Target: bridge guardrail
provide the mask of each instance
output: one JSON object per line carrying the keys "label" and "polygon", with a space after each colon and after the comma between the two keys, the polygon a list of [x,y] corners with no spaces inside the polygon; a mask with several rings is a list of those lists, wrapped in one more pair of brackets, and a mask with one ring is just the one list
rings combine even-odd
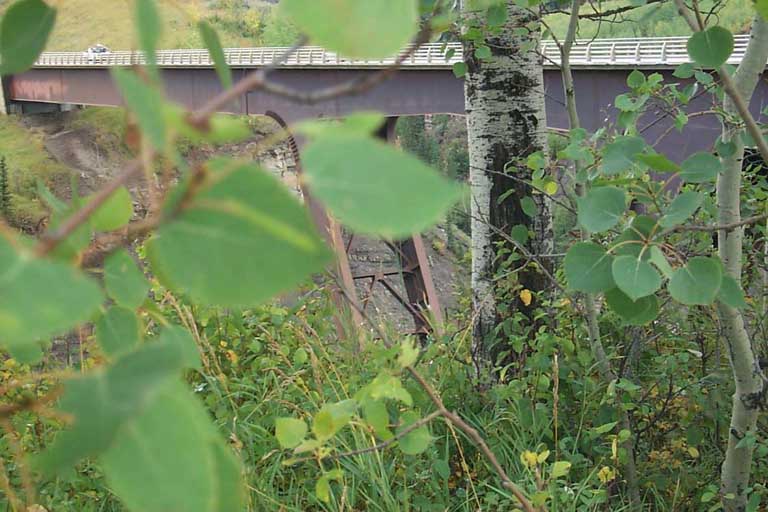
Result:
{"label": "bridge guardrail", "polygon": [[[689,61],[686,47],[687,37],[666,37],[661,38],[612,39],[578,40],[573,47],[571,57],[572,67],[671,67]],[[40,55],[34,67],[41,68],[101,67],[145,65],[145,55],[141,52],[118,51],[94,56],[83,52],[46,52]],[[294,51],[280,66],[287,68],[382,68],[393,64],[396,59],[368,60],[348,59],[319,47],[307,46]],[[401,65],[405,68],[449,68],[462,60],[462,48],[460,43],[432,43],[423,45],[409,55]],[[246,68],[259,67],[270,64],[286,52],[287,48],[271,47],[254,48],[232,48],[224,50],[228,64],[235,68]],[[157,52],[158,65],[165,68],[213,67],[213,63],[206,49],[164,50]],[[553,41],[545,41],[540,45],[544,66],[557,67],[560,61],[559,49]],[[743,56],[749,39],[748,35],[735,36],[735,48],[728,63],[738,64]]]}

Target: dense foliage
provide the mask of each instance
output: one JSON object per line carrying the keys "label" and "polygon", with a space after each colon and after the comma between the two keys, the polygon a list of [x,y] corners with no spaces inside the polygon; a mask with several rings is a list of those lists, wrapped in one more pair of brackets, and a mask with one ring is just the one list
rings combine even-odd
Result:
{"label": "dense foliage", "polygon": [[[37,192],[51,213],[47,232],[34,239],[3,224],[0,239],[0,386],[1,390],[0,501],[8,510],[186,512],[257,510],[486,510],[567,511],[620,510],[635,508],[629,489],[639,486],[644,510],[718,510],[742,499],[751,512],[766,502],[768,471],[764,417],[729,447],[734,341],[723,343],[724,313],[743,319],[758,354],[765,357],[765,200],[768,189],[759,158],[742,171],[746,185],[736,190],[744,220],[724,225],[714,193],[732,158],[746,146],[766,146],[749,128],[749,117],[720,106],[731,91],[725,64],[733,50],[733,33],[719,26],[701,27],[687,44],[691,63],[679,66],[671,79],[637,70],[627,76],[627,93],[615,98],[616,120],[593,134],[579,127],[559,134],[555,150],[526,157],[533,191],[558,203],[562,254],[532,255],[519,250],[531,233],[512,225],[500,250],[499,300],[510,305],[493,335],[522,358],[493,369],[494,386],[478,386],[472,366],[471,311],[458,312],[441,333],[418,340],[374,319],[342,338],[331,319],[340,313],[332,279],[320,279],[334,258],[305,208],[282,184],[254,163],[216,155],[202,165],[190,165],[179,146],[248,140],[253,132],[247,120],[213,113],[232,99],[232,73],[223,60],[217,22],[198,24],[225,91],[204,108],[190,112],[164,98],[160,74],[151,57],[166,29],[154,0],[135,1],[136,39],[149,57],[146,69],[115,69],[112,76],[133,118],[127,132],[136,156],[119,175],[94,194],[58,198],[40,182]],[[405,122],[400,128],[406,153],[375,138],[384,118],[378,114],[360,113],[339,122],[304,122],[292,127],[310,140],[303,153],[304,185],[351,232],[394,240],[430,228],[447,216],[466,230],[466,208],[461,205],[468,165],[464,145],[446,136],[453,129],[448,118]],[[462,22],[438,0],[282,0],[284,12],[312,42],[354,57],[379,59],[392,54],[425,31],[456,31]],[[690,122],[692,99],[707,94],[725,126],[737,126],[710,149],[678,162],[642,138],[644,122],[661,109],[680,131]],[[0,65],[4,75],[30,68],[56,26],[57,9],[43,0],[17,0],[6,10],[0,26]],[[732,495],[719,483],[722,459],[748,447],[749,486]],[[546,269],[542,257],[558,260],[548,290],[522,289],[511,268]],[[743,273],[732,275],[732,254],[713,251],[713,233],[721,232],[720,244],[746,226]],[[500,30],[506,15],[503,1],[474,1],[488,31]],[[127,180],[144,178],[153,202],[138,220]],[[480,59],[493,59],[482,29],[464,31]],[[766,406],[762,392],[741,401],[758,410]],[[510,306],[517,300],[533,307],[535,320]],[[254,75],[253,88],[270,79],[268,69]],[[288,100],[309,101],[297,91],[282,92]],[[355,85],[326,94],[353,94]]]}

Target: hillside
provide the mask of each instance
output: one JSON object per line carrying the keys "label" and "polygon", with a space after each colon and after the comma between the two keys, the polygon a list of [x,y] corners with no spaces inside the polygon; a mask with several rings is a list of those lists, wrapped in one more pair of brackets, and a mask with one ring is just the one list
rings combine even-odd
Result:
{"label": "hillside", "polygon": [[[225,46],[233,47],[289,44],[294,40],[295,32],[291,27],[280,21],[273,11],[273,3],[265,0],[252,0],[248,2],[228,0],[158,0],[165,23],[161,46],[165,48],[182,48],[203,47],[196,29],[196,23],[204,18],[217,28]],[[66,0],[57,4],[59,11],[56,25],[47,49],[56,51],[83,50],[97,42],[114,49],[131,49],[136,47],[132,18],[133,0]],[[0,0],[0,14],[12,3],[8,0]]]}
{"label": "hillside", "polygon": [[[672,2],[647,5],[634,10],[627,14],[606,19],[601,22],[585,19],[580,22],[579,38],[590,39],[596,37],[655,37],[685,35],[689,34],[690,30],[676,11]],[[710,10],[715,2],[719,7],[711,16],[709,23],[720,25],[736,33],[745,33],[749,26],[753,12],[751,0],[730,0],[726,2],[709,0],[702,0],[700,3],[704,11]],[[547,20],[547,24],[558,37],[563,37],[567,29],[568,19],[566,15],[550,15]],[[602,11],[613,9],[630,4],[627,0],[603,2]],[[581,12],[587,14],[592,10],[586,5]]]}

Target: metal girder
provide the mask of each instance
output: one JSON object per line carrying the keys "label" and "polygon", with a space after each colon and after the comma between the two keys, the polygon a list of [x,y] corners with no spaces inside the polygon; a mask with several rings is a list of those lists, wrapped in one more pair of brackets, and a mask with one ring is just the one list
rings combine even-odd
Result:
{"label": "metal girder", "polygon": [[[344,241],[340,225],[329,216],[320,203],[313,198],[310,191],[303,185],[303,181],[299,180],[301,190],[314,222],[326,241],[334,250],[337,257],[336,272],[338,280],[332,296],[340,312],[334,319],[337,331],[340,336],[348,336],[353,335],[359,339],[359,333],[349,333],[341,317],[342,312],[349,310],[354,326],[363,327],[363,318],[361,313],[366,307],[377,284],[382,285],[404,308],[414,320],[414,334],[425,335],[434,332],[439,333],[443,322],[438,296],[433,282],[426,250],[420,235],[416,234],[407,240],[391,242],[384,241],[394,253],[399,263],[399,267],[375,272],[370,272],[356,276],[352,274],[349,257],[353,239],[351,236],[348,245]],[[296,173],[301,173],[300,141],[290,131],[285,121],[278,114],[270,113],[270,117],[276,120],[285,131],[290,149],[296,165]],[[387,141],[394,141],[395,135],[394,131],[397,118],[388,118],[379,136]],[[361,302],[358,297],[355,280],[370,279],[368,291]],[[402,296],[390,280],[400,277],[406,292],[406,297]]]}

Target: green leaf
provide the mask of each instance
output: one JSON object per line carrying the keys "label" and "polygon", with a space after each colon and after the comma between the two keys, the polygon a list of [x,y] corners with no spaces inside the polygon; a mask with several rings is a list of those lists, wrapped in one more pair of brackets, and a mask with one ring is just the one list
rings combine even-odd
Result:
{"label": "green leaf", "polygon": [[489,26],[496,27],[501,27],[505,23],[508,18],[508,12],[506,4],[502,3],[491,5],[488,9],[486,18]]}
{"label": "green leaf", "polygon": [[682,164],[680,174],[681,179],[690,183],[701,183],[714,181],[722,170],[722,165],[719,159],[710,153],[698,152],[686,159]]}
{"label": "green leaf", "polygon": [[520,245],[524,245],[528,242],[529,238],[529,231],[527,226],[520,224],[514,226],[510,231],[510,235],[512,239]]}
{"label": "green leaf", "polygon": [[280,445],[283,449],[292,449],[299,445],[304,439],[308,432],[308,428],[305,422],[301,420],[293,418],[277,418],[275,421],[275,435]]}
{"label": "green leaf", "polygon": [[572,246],[567,253],[564,260],[564,268],[569,287],[574,290],[589,293],[596,293],[608,290],[615,286],[612,274],[612,265],[613,257],[607,253],[603,247],[591,242],[581,242]]}
{"label": "green leaf", "polygon": [[63,263],[38,259],[24,253],[18,253],[5,237],[0,237],[0,344],[10,351],[23,350],[36,342],[65,332],[88,320],[98,311],[103,297],[97,284],[78,270]]}
{"label": "green leaf", "polygon": [[172,103],[165,103],[164,108],[164,119],[167,125],[173,128],[181,135],[196,143],[205,142],[213,144],[235,143],[249,139],[253,134],[247,120],[244,116],[235,116],[228,114],[213,114],[204,125],[192,125],[190,121],[190,115],[184,108]]}
{"label": "green leaf", "polygon": [[708,305],[714,302],[720,289],[722,280],[722,267],[720,262],[714,258],[702,257],[694,257],[689,260],[686,266],[677,270],[674,274],[668,285],[669,292],[674,299],[685,305]]}
{"label": "green leaf", "polygon": [[732,33],[728,30],[719,26],[713,26],[703,31],[697,32],[690,37],[687,44],[688,54],[695,63],[704,68],[717,68],[726,63],[734,48],[734,39]]}
{"label": "green leaf", "polygon": [[113,78],[119,89],[128,109],[135,114],[140,128],[143,134],[147,139],[159,152],[165,148],[167,141],[163,105],[164,101],[160,92],[143,81],[133,72],[122,68],[112,68],[112,74]]}
{"label": "green leaf", "polygon": [[383,126],[386,121],[385,116],[378,112],[372,111],[359,111],[351,114],[339,122],[329,122],[323,119],[304,121],[295,125],[293,129],[297,133],[313,138],[320,138],[326,136],[338,136],[365,137],[376,134]]}
{"label": "green leaf", "polygon": [[199,349],[194,339],[188,330],[180,326],[172,325],[165,326],[157,338],[157,342],[176,347],[182,358],[182,363],[185,368],[201,369],[202,367]]}
{"label": "green leaf", "polygon": [[318,480],[315,487],[315,496],[321,501],[328,504],[330,501],[330,494],[331,490],[330,485],[331,480],[341,481],[343,477],[343,474],[341,470],[336,469],[324,473]]}
{"label": "green leaf", "polygon": [[645,75],[641,70],[635,69],[628,75],[627,80],[627,84],[630,88],[635,89],[645,85],[646,81]]}
{"label": "green leaf", "polygon": [[691,63],[683,63],[676,67],[673,74],[676,78],[687,79],[693,77],[694,73],[694,69]]}
{"label": "green leaf", "polygon": [[130,309],[136,309],[145,301],[150,285],[143,273],[129,253],[123,249],[119,249],[105,259],[104,268],[104,277],[105,287],[109,296],[118,304]]}
{"label": "green leaf", "polygon": [[367,0],[363,2],[356,0],[284,0],[279,4],[284,11],[302,31],[308,35],[314,43],[351,58],[382,58],[394,56],[411,40],[418,28],[418,4],[416,0]]}
{"label": "green leaf", "polygon": [[554,479],[567,475],[571,467],[571,462],[565,461],[556,461],[552,466],[550,476],[553,480]]}
{"label": "green leaf", "polygon": [[[120,187],[95,211],[91,217],[92,226],[94,230],[105,232],[116,230],[124,226],[129,223],[133,214],[133,205],[132,198],[128,190],[124,187]],[[86,203],[90,198],[85,200]]]}
{"label": "green leaf", "polygon": [[156,55],[159,39],[162,33],[162,25],[156,5],[155,0],[136,0],[136,8],[135,15],[138,34],[139,44],[145,55],[149,73],[154,79],[158,79],[157,64],[157,55]]}
{"label": "green leaf", "polygon": [[403,368],[414,365],[418,358],[420,351],[414,339],[410,337],[405,337],[400,345],[400,352],[398,356],[398,364]]}
{"label": "green leaf", "polygon": [[475,52],[475,56],[479,59],[484,60],[482,59],[487,60],[492,58],[492,54],[490,48],[487,46],[480,46],[476,48]]}
{"label": "green leaf", "polygon": [[606,175],[615,175],[630,170],[635,164],[635,156],[645,150],[645,142],[642,138],[633,136],[622,136],[606,146],[603,151],[603,160],[600,168],[600,172]]}
{"label": "green leaf", "polygon": [[310,145],[303,154],[306,181],[314,196],[322,201],[337,219],[358,232],[390,238],[407,236],[423,231],[440,220],[449,207],[459,199],[462,187],[443,178],[417,158],[406,154],[382,142],[368,138],[340,135],[321,137]]}
{"label": "green leaf", "polygon": [[163,284],[176,291],[189,294],[196,302],[227,306],[255,305],[297,285],[313,273],[322,271],[329,260],[329,253],[311,224],[306,211],[276,179],[256,166],[218,158],[207,165],[212,175],[198,194],[174,221],[161,227],[148,243],[147,253],[153,269]]}
{"label": "green leaf", "polygon": [[[427,425],[423,425],[410,432],[398,440],[398,444],[401,451],[407,455],[417,455],[425,451],[429,446],[433,439],[430,433]],[[399,433],[408,426],[420,420],[418,413],[411,411],[406,411],[401,416],[401,427],[396,431]]]}
{"label": "green leaf", "polygon": [[620,256],[615,258],[612,264],[612,271],[614,279],[618,288],[628,296],[631,300],[635,301],[640,298],[653,294],[661,287],[661,277],[658,272],[649,262],[630,256]]}
{"label": "green leaf", "polygon": [[649,295],[634,301],[616,287],[605,294],[606,302],[609,308],[621,317],[625,325],[629,325],[640,326],[645,325],[655,320],[659,312],[658,298],[654,295]]}
{"label": "green leaf", "polygon": [[721,285],[717,298],[721,302],[735,309],[742,309],[747,306],[742,289],[735,279],[731,276],[723,273]]}
{"label": "green leaf", "polygon": [[362,404],[363,416],[366,422],[371,426],[378,437],[383,440],[388,440],[394,436],[389,429],[390,416],[385,403],[380,400],[367,400]]}
{"label": "green leaf", "polygon": [[666,228],[670,228],[681,224],[690,218],[702,204],[705,196],[701,193],[693,191],[687,191],[681,193],[674,199],[666,210],[663,217],[659,221],[660,226]]}
{"label": "green leaf", "polygon": [[163,387],[148,407],[138,415],[130,417],[110,448],[100,458],[110,489],[124,502],[128,509],[145,512],[167,512],[173,510],[183,510],[187,512],[218,512],[224,510],[245,510],[243,486],[238,462],[229,451],[209,419],[207,410],[180,382],[172,381]]}
{"label": "green leaf", "polygon": [[218,34],[208,22],[201,20],[198,24],[198,29],[204,44],[208,50],[210,57],[214,63],[216,71],[222,86],[225,90],[231,88],[233,83],[232,72],[226,61],[226,57],[219,38]]}
{"label": "green leaf", "polygon": [[138,417],[166,383],[176,377],[183,366],[183,355],[176,346],[155,342],[142,345],[139,349],[120,358],[107,370],[67,381],[58,409],[76,418],[71,428],[59,433],[47,450],[39,457],[38,466],[48,474],[57,473],[72,466],[84,457],[98,455],[112,446],[116,436],[130,419]]}
{"label": "green leaf", "polygon": [[402,385],[400,378],[383,370],[366,388],[370,397],[375,400],[380,399],[392,399],[397,400],[409,406],[413,404],[412,398],[410,394]]}
{"label": "green leaf", "polygon": [[140,324],[138,319],[133,311],[119,306],[113,306],[107,310],[107,312],[98,319],[95,325],[95,335],[104,353],[110,356],[114,357],[126,352],[130,351],[136,347],[140,339]]}
{"label": "green leaf", "polygon": [[585,196],[578,199],[578,221],[584,228],[591,232],[596,233],[608,230],[617,224],[624,213],[626,208],[626,194],[624,190],[615,187],[608,186],[591,189]]}
{"label": "green leaf", "polygon": [[665,156],[660,154],[638,154],[635,158],[649,167],[654,170],[665,173],[675,173],[680,171],[680,167]]}
{"label": "green leaf", "polygon": [[528,196],[524,196],[520,201],[521,208],[528,217],[533,218],[537,215],[538,211],[538,207],[532,197]]}
{"label": "green leaf", "polygon": [[465,62],[455,62],[452,67],[452,72],[456,78],[463,78],[466,74],[468,70],[467,66]]}
{"label": "green leaf", "polygon": [[349,423],[357,407],[355,400],[346,400],[338,403],[324,405],[313,418],[312,431],[318,440],[322,442],[329,439]]}
{"label": "green leaf", "polygon": [[20,73],[31,67],[45,47],[55,23],[57,9],[49,7],[43,0],[21,0],[16,2],[8,8],[0,23],[0,74],[7,75]]}
{"label": "green leaf", "polygon": [[622,94],[617,96],[615,100],[615,107],[623,112],[636,112],[642,108],[648,99],[648,95],[644,95],[634,99],[628,94]]}
{"label": "green leaf", "polygon": [[649,248],[650,256],[650,260],[662,273],[667,279],[671,279],[673,272],[672,268],[669,263],[666,257],[662,251],[658,246],[654,245]]}

